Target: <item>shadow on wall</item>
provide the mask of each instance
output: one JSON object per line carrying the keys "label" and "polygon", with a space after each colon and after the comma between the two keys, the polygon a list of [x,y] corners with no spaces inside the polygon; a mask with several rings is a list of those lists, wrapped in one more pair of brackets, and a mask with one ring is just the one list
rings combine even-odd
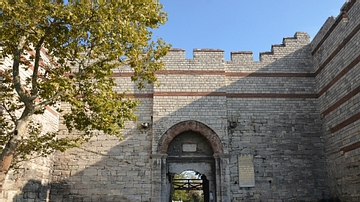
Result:
{"label": "shadow on wall", "polygon": [[81,148],[73,149],[64,153],[57,153],[54,165],[53,183],[51,185],[50,201],[53,202],[100,202],[107,201],[112,202],[119,201],[124,202],[145,201],[149,201],[150,196],[150,192],[145,190],[150,188],[150,172],[149,151],[151,151],[151,138],[147,132],[148,129],[144,129],[135,124],[128,126],[128,130],[124,134],[124,140],[120,140],[114,137],[106,136],[98,136]]}
{"label": "shadow on wall", "polygon": [[37,180],[29,180],[22,189],[22,193],[18,195],[17,195],[13,198],[13,202],[35,202],[46,201],[47,197],[48,198],[50,190],[50,186],[43,186],[41,182]]}
{"label": "shadow on wall", "polygon": [[[315,100],[310,94],[315,94],[315,77],[310,77],[272,76],[273,72],[285,71],[290,72],[308,73],[313,72],[311,64],[301,63],[296,66],[291,66],[288,62],[310,51],[301,49],[283,57],[274,59],[274,61],[255,71],[262,75],[236,76],[230,77],[227,85],[223,83],[210,91],[224,93],[216,96],[178,96],[173,100],[154,98],[154,102],[145,107],[141,106],[138,112],[149,111],[139,117],[139,123],[144,116],[154,116],[152,127],[139,129],[135,123],[126,130],[124,141],[120,141],[115,138],[100,136],[80,149],[73,149],[56,156],[54,163],[54,172],[50,195],[48,187],[43,187],[39,181],[29,181],[25,186],[22,193],[14,198],[14,202],[32,202],[45,201],[49,194],[51,202],[77,202],[98,201],[145,202],[150,201],[151,193],[151,165],[150,156],[154,146],[167,129],[181,121],[194,120],[204,123],[213,129],[219,136],[225,149],[230,155],[229,174],[231,194],[240,196],[232,200],[258,200],[279,199],[290,200],[297,196],[301,199],[318,199],[329,197],[328,188],[326,184],[325,157],[321,137],[321,123]],[[234,182],[239,179],[237,165],[237,155],[250,154],[258,157],[254,159],[255,179],[257,185],[253,188],[241,188]],[[200,88],[205,85],[214,86],[214,80],[209,79],[204,83],[189,83],[189,90],[193,90],[197,84]],[[234,71],[241,71],[241,64],[226,63],[223,68],[230,68]],[[177,83],[170,77],[162,76],[159,81],[164,78],[164,88]],[[230,118],[236,121],[235,127],[230,129],[227,125]],[[341,200],[335,199],[324,199],[320,202],[336,202]],[[155,107],[163,106],[164,111],[152,111]],[[255,97],[268,93],[270,97]],[[296,94],[305,94],[305,97],[296,97]],[[284,98],[275,95],[292,95]],[[228,92],[234,97],[226,97]],[[244,97],[245,93],[254,97]],[[227,107],[219,107],[220,104]],[[282,197],[283,193],[289,193]]]}

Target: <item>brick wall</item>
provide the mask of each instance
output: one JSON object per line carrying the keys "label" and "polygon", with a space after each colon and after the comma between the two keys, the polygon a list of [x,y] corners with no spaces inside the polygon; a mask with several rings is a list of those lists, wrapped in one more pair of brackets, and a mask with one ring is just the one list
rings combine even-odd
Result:
{"label": "brick wall", "polygon": [[[326,198],[327,194],[326,182],[327,176],[322,170],[325,166],[325,162],[323,146],[324,141],[321,136],[321,123],[317,105],[315,86],[315,79],[312,74],[313,70],[308,35],[304,33],[296,33],[293,38],[285,38],[283,44],[272,45],[272,52],[262,53],[259,63],[252,61],[251,53],[233,53],[231,61],[227,63],[227,118],[232,123],[229,129],[230,173],[232,198],[236,201],[245,200],[251,201],[282,200],[288,201],[297,200],[311,201]],[[238,181],[239,177],[237,159],[240,154],[249,154],[254,156],[255,182],[255,188],[239,188]]]}
{"label": "brick wall", "polygon": [[312,43],[312,54],[314,59],[319,106],[319,110],[322,116],[326,155],[332,195],[338,197],[344,201],[360,201],[360,169],[359,171],[360,161],[359,157],[360,151],[360,70],[360,44],[360,2],[353,0],[343,6],[339,15],[335,18],[329,19],[315,38]]}
{"label": "brick wall", "polygon": [[[278,199],[290,199],[309,200],[320,199],[327,194],[325,184],[326,176],[319,168],[325,167],[320,117],[317,106],[315,79],[311,73],[312,65],[308,35],[304,33],[296,33],[294,37],[284,39],[284,44],[273,45],[273,51],[262,55],[261,62],[254,62],[250,53],[233,53],[231,61],[223,61],[223,51],[207,49],[194,49],[194,59],[185,59],[183,50],[172,50],[163,60],[167,69],[157,73],[161,86],[150,86],[144,91],[138,91],[134,85],[130,83],[129,75],[123,72],[113,76],[119,84],[117,90],[122,91],[126,90],[143,103],[137,111],[139,118],[138,122],[129,124],[124,131],[125,141],[117,141],[108,137],[95,138],[81,149],[71,150],[57,157],[54,169],[54,183],[51,194],[51,200],[57,201],[96,200],[114,200],[118,198],[131,201],[149,201],[152,186],[156,186],[151,176],[146,174],[151,168],[151,153],[157,153],[157,146],[162,135],[174,125],[182,121],[193,120],[203,123],[212,129],[220,139],[224,152],[230,156],[228,172],[223,173],[230,180],[226,185],[233,200],[240,200],[245,198],[249,200]],[[237,160],[238,154],[250,154],[255,156],[255,188],[240,188],[237,182],[238,177]],[[150,129],[138,129],[142,122],[152,123]],[[228,128],[229,121],[236,121],[236,127]],[[141,166],[135,166],[137,161]]]}
{"label": "brick wall", "polygon": [[[120,199],[124,201],[147,201],[153,197],[151,191],[158,185],[154,182],[161,176],[151,175],[151,155],[157,153],[159,141],[163,134],[174,125],[182,121],[193,120],[203,123],[212,129],[220,139],[225,154],[229,155],[228,166],[222,174],[229,182],[221,185],[228,191],[218,193],[234,200],[266,200],[270,199],[297,200],[317,200],[329,197],[326,172],[323,172],[325,161],[320,115],[317,102],[316,85],[312,63],[309,36],[304,33],[296,33],[294,37],[284,39],[284,44],[274,45],[272,51],[262,55],[260,62],[254,62],[250,53],[233,53],[231,61],[223,61],[223,51],[210,49],[194,50],[194,59],[185,59],[183,50],[172,50],[163,60],[168,70],[158,71],[158,79],[162,86],[150,86],[144,91],[138,91],[134,85],[130,83],[129,74],[121,72],[113,76],[120,85],[116,89],[121,92],[126,90],[143,103],[137,111],[139,118],[138,122],[130,123],[124,131],[125,139],[121,141],[108,137],[100,136],[92,140],[82,148],[68,151],[63,154],[56,155],[51,196],[51,200],[56,201],[102,200],[115,201]],[[252,154],[254,158],[256,187],[252,188],[241,188],[237,182],[239,177],[237,155]],[[149,122],[152,126],[146,130],[141,127],[142,122]],[[236,126],[229,126],[230,121]]]}

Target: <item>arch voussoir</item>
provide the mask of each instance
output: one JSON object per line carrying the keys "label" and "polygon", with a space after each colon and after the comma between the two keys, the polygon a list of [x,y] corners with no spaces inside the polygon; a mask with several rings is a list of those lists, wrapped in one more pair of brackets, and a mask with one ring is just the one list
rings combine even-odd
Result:
{"label": "arch voussoir", "polygon": [[176,124],[167,130],[162,136],[159,141],[157,151],[162,154],[166,154],[167,152],[168,146],[173,139],[182,132],[191,131],[197,132],[201,134],[207,139],[211,146],[214,153],[223,153],[223,150],[220,138],[217,135],[211,128],[204,124],[200,122],[194,120],[190,120],[188,121],[184,121]]}

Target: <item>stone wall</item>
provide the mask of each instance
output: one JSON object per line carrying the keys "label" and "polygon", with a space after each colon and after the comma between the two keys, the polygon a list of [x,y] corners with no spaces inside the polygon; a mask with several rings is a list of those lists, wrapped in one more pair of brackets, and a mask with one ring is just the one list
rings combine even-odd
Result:
{"label": "stone wall", "polygon": [[[98,136],[81,149],[74,149],[56,157],[53,176],[54,180],[50,199],[54,201],[102,200],[115,201],[120,198],[125,201],[147,201],[154,197],[151,190],[156,189],[156,175],[147,175],[151,170],[151,155],[159,153],[158,148],[159,141],[168,129],[180,122],[191,120],[203,123],[213,130],[220,139],[224,154],[228,154],[228,165],[222,168],[226,179],[221,190],[217,196],[218,200],[251,200],[255,201],[268,199],[299,200],[318,200],[328,196],[326,185],[327,174],[323,172],[325,160],[321,135],[321,124],[316,97],[315,78],[311,75],[312,65],[308,34],[298,32],[291,38],[285,38],[283,44],[273,46],[272,52],[262,54],[260,62],[254,62],[251,57],[244,57],[252,54],[239,52],[232,54],[232,61],[223,61],[223,51],[206,49],[194,50],[194,59],[185,59],[183,50],[172,50],[163,60],[168,70],[157,72],[161,86],[151,86],[144,92],[139,92],[129,85],[128,74],[119,72],[115,78],[119,83],[119,91],[127,90],[144,103],[137,111],[140,119],[137,123],[130,123],[124,131],[125,141],[118,141],[109,137]],[[255,188],[238,187],[238,155],[249,154],[254,156],[255,174]],[[144,129],[140,125],[144,122],[149,122],[152,127]]]}
{"label": "stone wall", "polygon": [[[224,54],[223,50],[203,49],[194,49],[192,59],[185,58],[185,50],[173,49],[162,59],[167,69],[156,73],[161,86],[149,85],[140,92],[131,81],[131,69],[119,68],[113,76],[118,85],[115,89],[120,92],[127,91],[127,96],[142,101],[136,113],[139,119],[133,122],[127,122],[123,131],[124,139],[120,140],[104,135],[96,136],[82,147],[54,154],[52,167],[47,175],[28,181],[30,188],[39,187],[45,190],[51,189],[47,196],[50,201],[166,201],[169,194],[167,154],[163,143],[168,143],[177,135],[176,131],[191,129],[207,138],[213,149],[215,166],[214,175],[217,189],[214,193],[217,201],[314,201],[340,198],[343,201],[360,201],[359,172],[360,124],[359,120],[360,108],[359,96],[360,86],[359,48],[360,34],[360,6],[358,1],[353,0],[345,4],[338,18],[329,18],[312,41],[306,33],[298,32],[292,37],[284,38],[282,44],[272,45],[270,52],[260,53],[260,61],[254,61],[251,52],[231,52],[231,61],[224,61]],[[239,155],[253,158],[255,186],[245,187],[240,186]],[[15,201],[27,201],[40,189],[28,189],[23,183],[16,186],[21,188],[16,193]],[[69,135],[64,127],[59,125],[60,135]],[[171,170],[180,170],[190,168],[192,163],[186,163],[180,168]],[[43,177],[45,181],[40,186],[38,181]],[[192,169],[196,169],[203,164],[197,163]],[[15,192],[6,196],[9,201]],[[44,183],[51,176],[51,184]],[[63,105],[64,110],[69,110],[68,106]]]}
{"label": "stone wall", "polygon": [[[60,152],[55,154],[50,197],[50,201],[135,201],[149,201],[151,196],[150,154],[151,148],[151,134],[149,129],[141,127],[141,123],[149,121],[141,117],[150,117],[149,110],[152,103],[150,99],[144,98],[141,106],[137,109],[139,120],[136,122],[127,122],[125,127],[122,132],[125,139],[121,140],[107,135],[99,135],[93,138],[81,148],[69,150],[63,153]],[[62,135],[68,135],[65,129],[61,125]]]}
{"label": "stone wall", "polygon": [[360,161],[359,157],[360,151],[360,63],[360,17],[360,2],[353,0],[343,6],[340,15],[335,18],[329,18],[312,42],[312,53],[314,60],[314,64],[316,80],[316,90],[318,95],[319,109],[322,118],[327,162],[327,166],[329,174],[331,191],[332,196],[338,197],[343,201],[360,201]]}
{"label": "stone wall", "polygon": [[[282,45],[272,45],[272,52],[262,53],[259,62],[255,62],[246,58],[240,58],[251,53],[232,53],[232,58],[237,57],[236,61],[227,62],[227,117],[230,123],[228,130],[229,134],[230,168],[231,190],[233,200],[259,201],[276,200],[294,201],[299,200],[310,201],[319,200],[327,197],[326,174],[322,171],[325,166],[325,160],[323,146],[324,141],[321,136],[321,123],[317,103],[315,88],[315,79],[312,75],[312,62],[310,53],[309,36],[304,33],[296,33],[293,38],[285,38]],[[246,155],[247,153],[254,157],[255,188],[239,188],[239,183],[238,155]]]}

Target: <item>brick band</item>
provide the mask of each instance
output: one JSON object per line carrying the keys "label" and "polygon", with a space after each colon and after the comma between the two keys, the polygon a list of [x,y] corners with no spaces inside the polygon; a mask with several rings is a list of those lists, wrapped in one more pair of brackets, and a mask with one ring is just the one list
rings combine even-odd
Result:
{"label": "brick band", "polygon": [[344,147],[339,150],[345,153],[356,149],[360,148],[360,141],[359,141],[357,142],[356,142],[347,146]]}
{"label": "brick band", "polygon": [[333,133],[334,133],[342,129],[351,124],[360,119],[360,112],[342,122],[339,124],[330,129],[330,132]]}

